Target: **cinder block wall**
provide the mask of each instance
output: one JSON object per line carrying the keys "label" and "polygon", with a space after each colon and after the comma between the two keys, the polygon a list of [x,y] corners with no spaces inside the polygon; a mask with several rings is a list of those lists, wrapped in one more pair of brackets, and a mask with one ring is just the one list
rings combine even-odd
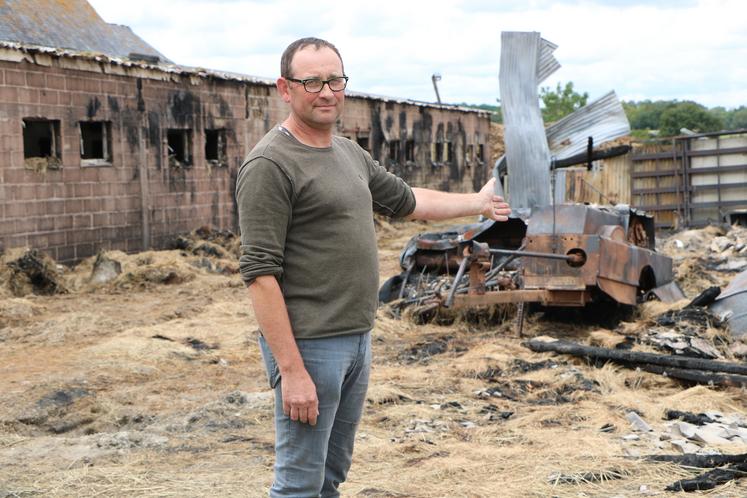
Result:
{"label": "cinder block wall", "polygon": [[[237,231],[237,214],[233,195],[237,170],[246,154],[271,126],[283,120],[288,110],[271,85],[188,74],[180,75],[133,69],[125,70],[79,59],[65,64],[0,61],[0,249],[26,246],[43,249],[60,262],[76,262],[102,249],[117,249],[132,253],[146,247],[161,248],[175,235],[205,225]],[[337,133],[354,138],[366,136],[372,155],[414,185],[461,191],[477,189],[488,177],[490,167],[465,160],[466,143],[483,143],[487,155],[489,123],[486,115],[349,96]],[[59,121],[61,168],[42,171],[27,169],[24,158],[23,119],[40,118]],[[111,123],[111,165],[90,166],[81,161],[80,122],[103,121]],[[192,130],[192,165],[178,168],[168,162],[167,129]],[[211,166],[205,159],[205,129],[225,129],[227,166]],[[415,140],[415,162],[395,161],[389,160],[388,140]],[[431,163],[431,140],[452,140],[454,153],[447,163]]]}

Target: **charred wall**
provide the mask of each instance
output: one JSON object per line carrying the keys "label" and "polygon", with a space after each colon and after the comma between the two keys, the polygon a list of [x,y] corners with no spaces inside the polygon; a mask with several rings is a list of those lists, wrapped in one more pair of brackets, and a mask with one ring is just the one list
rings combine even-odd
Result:
{"label": "charred wall", "polygon": [[337,133],[358,142],[371,153],[372,157],[384,165],[390,171],[406,180],[410,185],[464,192],[478,190],[488,178],[489,168],[485,164],[486,159],[477,157],[478,145],[482,145],[482,150],[486,152],[489,132],[489,118],[485,115],[442,107],[393,102],[384,102],[373,99],[348,98],[344,115],[338,123]]}
{"label": "charred wall", "polygon": [[[92,255],[100,249],[117,249],[129,252],[164,247],[174,235],[204,225],[237,230],[238,220],[234,197],[236,173],[245,155],[275,123],[282,122],[288,110],[271,85],[209,76],[179,75],[152,70],[108,68],[102,72],[103,63],[60,59],[44,65],[0,59],[0,249],[25,246],[43,249],[60,262],[74,262]],[[348,96],[344,113],[338,123],[337,133],[357,141],[389,169],[414,185],[466,192],[485,180],[487,170],[465,154],[465,144],[487,140],[489,125],[487,115],[359,96]],[[451,156],[433,156],[435,140],[452,144]],[[40,143],[29,149],[29,136]],[[86,140],[86,133],[93,137],[93,150]]]}
{"label": "charred wall", "polygon": [[[167,81],[40,66],[25,62],[17,63],[0,61],[0,159],[0,214],[0,248],[27,246],[44,249],[60,262],[73,262],[94,254],[98,249],[117,249],[130,252],[144,249],[143,241],[150,238],[151,247],[162,248],[174,234],[205,225],[235,229],[233,191],[235,171],[245,152],[244,109],[243,85],[218,81],[203,81],[196,86],[188,77]],[[58,158],[28,157],[24,149],[24,129],[31,120],[35,123],[58,122]],[[86,126],[96,123],[106,128],[107,156],[94,160],[83,160],[81,122]],[[226,137],[226,164],[214,167],[205,161],[205,129],[223,129]],[[190,164],[174,164],[169,153],[169,130],[180,130],[190,136]],[[145,238],[144,220],[150,230]]]}

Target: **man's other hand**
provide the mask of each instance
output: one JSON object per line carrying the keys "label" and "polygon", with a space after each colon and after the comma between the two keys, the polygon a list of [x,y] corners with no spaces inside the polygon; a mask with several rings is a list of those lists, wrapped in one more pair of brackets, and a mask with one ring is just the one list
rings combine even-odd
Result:
{"label": "man's other hand", "polygon": [[507,221],[511,211],[509,204],[505,202],[503,198],[494,193],[495,178],[491,178],[482,188],[479,193],[481,200],[482,207],[479,213],[484,217],[498,221]]}
{"label": "man's other hand", "polygon": [[281,387],[284,413],[293,420],[303,423],[308,423],[313,426],[317,424],[318,410],[318,399],[315,385],[305,368],[300,371],[291,373],[287,373],[281,377]]}

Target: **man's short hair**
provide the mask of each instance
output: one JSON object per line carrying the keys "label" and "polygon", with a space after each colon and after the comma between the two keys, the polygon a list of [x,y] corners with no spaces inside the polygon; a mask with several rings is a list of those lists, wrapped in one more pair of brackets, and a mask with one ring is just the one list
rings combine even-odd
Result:
{"label": "man's short hair", "polygon": [[328,48],[334,51],[339,58],[344,71],[344,64],[339,51],[333,44],[325,40],[313,37],[305,37],[292,42],[284,51],[281,58],[281,76],[285,78],[293,77],[291,73],[291,63],[295,53],[307,46],[313,45],[318,50],[324,47]]}

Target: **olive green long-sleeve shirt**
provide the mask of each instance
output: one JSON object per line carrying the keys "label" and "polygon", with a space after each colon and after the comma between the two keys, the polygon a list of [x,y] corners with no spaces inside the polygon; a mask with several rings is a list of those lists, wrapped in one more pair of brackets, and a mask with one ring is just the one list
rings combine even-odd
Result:
{"label": "olive green long-sleeve shirt", "polygon": [[378,271],[377,247],[372,214],[373,210],[392,217],[404,217],[415,209],[415,199],[411,189],[404,181],[388,172],[356,144],[345,138],[333,137],[332,147],[316,148],[302,144],[283,128],[275,126],[247,156],[238,173],[236,193],[241,233],[240,272],[248,286],[259,275],[277,276],[286,304],[295,338],[316,338],[367,332],[372,329],[377,305]]}

